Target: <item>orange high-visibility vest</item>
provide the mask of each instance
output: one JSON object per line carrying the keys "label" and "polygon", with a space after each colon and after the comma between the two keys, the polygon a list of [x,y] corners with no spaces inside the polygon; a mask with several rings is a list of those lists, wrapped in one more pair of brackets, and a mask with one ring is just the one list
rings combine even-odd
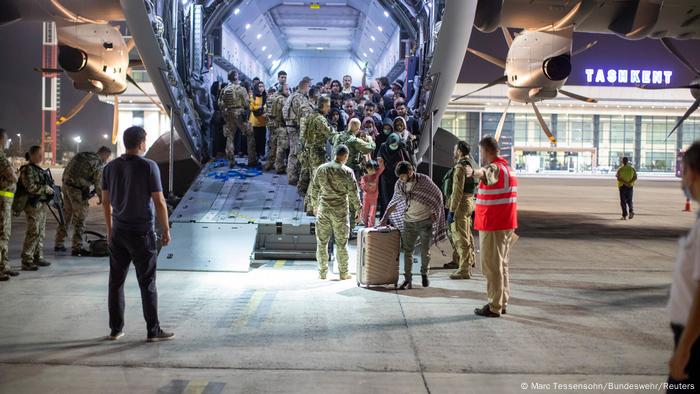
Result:
{"label": "orange high-visibility vest", "polygon": [[489,231],[512,230],[517,228],[517,180],[512,170],[505,159],[499,157],[491,164],[496,164],[499,169],[499,177],[497,182],[491,185],[486,185],[483,180],[480,182],[475,203],[475,216],[474,229],[480,231]]}

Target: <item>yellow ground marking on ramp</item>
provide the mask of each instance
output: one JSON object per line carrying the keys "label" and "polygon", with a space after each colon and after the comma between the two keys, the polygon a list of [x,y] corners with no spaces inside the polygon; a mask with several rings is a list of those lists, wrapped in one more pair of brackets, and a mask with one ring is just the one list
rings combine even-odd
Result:
{"label": "yellow ground marking on ramp", "polygon": [[245,311],[235,325],[239,326],[246,326],[248,323],[250,317],[254,314],[256,310],[259,306],[266,292],[265,290],[256,290],[248,302],[247,307]]}
{"label": "yellow ground marking on ramp", "polygon": [[274,268],[282,268],[286,264],[286,260],[276,260],[276,263],[274,264]]}
{"label": "yellow ground marking on ramp", "polygon": [[209,382],[205,380],[192,380],[183,392],[183,394],[202,394],[206,388]]}

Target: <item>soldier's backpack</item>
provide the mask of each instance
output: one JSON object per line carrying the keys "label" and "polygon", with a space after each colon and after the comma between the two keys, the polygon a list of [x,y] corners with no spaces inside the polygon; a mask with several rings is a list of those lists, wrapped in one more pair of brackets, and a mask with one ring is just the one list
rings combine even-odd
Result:
{"label": "soldier's backpack", "polygon": [[[93,231],[85,231],[86,239],[89,246],[88,249],[90,252],[90,256],[95,257],[105,257],[110,255],[109,250],[108,241],[104,235]],[[90,235],[96,237],[95,239],[91,240],[86,236]]]}
{"label": "soldier's backpack", "polygon": [[[19,214],[23,212],[28,202],[29,196],[20,178],[17,182],[15,195],[12,204],[12,210],[15,214]],[[26,170],[27,165],[23,165],[20,169],[20,173]]]}
{"label": "soldier's backpack", "polygon": [[[446,201],[448,201],[452,193],[453,189],[453,180],[454,166],[448,171],[443,178],[442,190]],[[467,178],[464,182],[464,186],[463,191],[466,193],[473,194],[476,187],[478,183],[475,178]],[[477,168],[476,164],[473,159],[469,158],[464,158],[459,162],[464,166],[470,166],[474,169]]]}

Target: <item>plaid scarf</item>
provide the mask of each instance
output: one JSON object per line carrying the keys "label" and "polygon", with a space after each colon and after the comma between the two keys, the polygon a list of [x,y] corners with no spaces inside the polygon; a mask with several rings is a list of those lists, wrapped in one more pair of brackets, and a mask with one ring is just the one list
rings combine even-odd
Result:
{"label": "plaid scarf", "polygon": [[408,205],[409,199],[413,199],[431,209],[433,216],[437,218],[433,223],[433,235],[432,244],[435,244],[447,238],[446,225],[446,221],[444,213],[444,205],[441,191],[432,181],[428,176],[418,173],[414,173],[415,177],[415,184],[410,192],[406,193],[406,182],[399,180],[396,182],[393,196],[389,206],[397,206],[389,218],[391,223],[401,231],[404,229],[404,218]]}

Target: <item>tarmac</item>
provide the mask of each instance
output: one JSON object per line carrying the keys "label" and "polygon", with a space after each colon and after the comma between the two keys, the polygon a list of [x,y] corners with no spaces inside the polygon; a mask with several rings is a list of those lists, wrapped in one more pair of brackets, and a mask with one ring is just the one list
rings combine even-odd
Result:
{"label": "tarmac", "polygon": [[[318,280],[314,261],[262,261],[250,273],[157,272],[161,326],[176,333],[175,341],[147,344],[138,288],[132,268],[126,287],[126,336],[115,343],[103,340],[108,333],[107,296],[108,258],[76,258],[52,252],[56,223],[50,217],[45,248],[52,266],[0,283],[0,393],[441,393],[662,392],[673,342],[665,309],[678,240],[695,221],[695,213],[681,212],[685,201],[678,181],[641,180],[635,189],[636,218],[621,222],[617,190],[611,179],[547,179],[522,177],[520,184],[520,238],[511,255],[511,298],[507,315],[495,320],[475,316],[472,311],[485,303],[485,280],[478,271],[472,280],[450,281],[448,270],[432,270],[430,288],[420,288],[419,277],[413,290],[396,291],[392,288],[357,288],[354,281]],[[25,219],[14,217],[10,253],[13,265],[18,266]],[[87,228],[104,231],[101,207],[92,206]]]}

